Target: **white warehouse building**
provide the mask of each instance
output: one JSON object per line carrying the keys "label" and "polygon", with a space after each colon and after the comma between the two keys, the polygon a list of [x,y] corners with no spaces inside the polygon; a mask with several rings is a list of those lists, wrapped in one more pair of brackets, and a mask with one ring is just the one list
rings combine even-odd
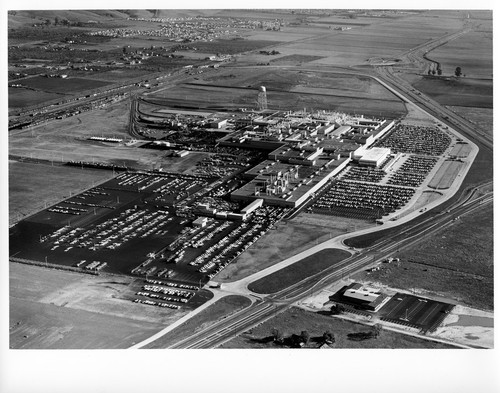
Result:
{"label": "white warehouse building", "polygon": [[365,147],[361,147],[354,151],[352,156],[353,160],[358,162],[361,165],[371,166],[378,167],[387,159],[391,152],[389,148],[382,148],[378,147],[369,149],[363,148]]}

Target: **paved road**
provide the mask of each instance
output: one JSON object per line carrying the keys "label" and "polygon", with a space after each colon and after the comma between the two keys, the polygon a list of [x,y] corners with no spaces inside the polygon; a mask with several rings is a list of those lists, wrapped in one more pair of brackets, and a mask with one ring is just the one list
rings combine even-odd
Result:
{"label": "paved road", "polygon": [[[422,241],[423,237],[431,236],[438,231],[452,223],[457,216],[468,214],[481,207],[483,203],[492,202],[492,192],[479,197],[465,199],[459,204],[438,216],[427,220],[393,238],[349,258],[334,269],[328,269],[322,273],[323,278],[313,277],[306,279],[295,285],[277,293],[262,297],[260,301],[254,302],[251,306],[220,321],[170,346],[170,348],[213,348],[219,346],[237,336],[292,306],[296,302],[308,297],[313,290],[318,291],[327,287],[344,277],[365,268],[370,265],[393,254],[397,250],[401,250]],[[373,251],[377,252],[377,260],[373,259],[372,255]]]}

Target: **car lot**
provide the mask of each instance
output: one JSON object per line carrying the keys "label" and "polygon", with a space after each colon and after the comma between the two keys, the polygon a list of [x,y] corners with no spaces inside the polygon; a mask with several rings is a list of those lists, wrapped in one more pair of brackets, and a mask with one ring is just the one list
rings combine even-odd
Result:
{"label": "car lot", "polygon": [[[263,207],[252,214],[247,220],[207,217],[207,226],[197,226],[192,223],[198,217],[193,208],[200,201],[218,199],[207,195],[218,188],[208,187],[210,180],[197,176],[139,172],[124,172],[105,183],[60,202],[20,222],[10,229],[10,255],[23,259],[68,266],[77,270],[95,272],[133,275],[149,280],[157,280],[137,290],[137,302],[162,307],[177,309],[189,301],[197,288],[212,278],[254,243],[289,211],[279,207]],[[224,203],[218,205],[238,210],[242,207],[234,203]]]}
{"label": "car lot", "polygon": [[430,127],[403,125],[399,124],[378,142],[373,146],[390,148],[392,152],[410,153],[434,156],[438,156],[444,153],[451,143],[451,138],[437,127]]}
{"label": "car lot", "polygon": [[402,207],[409,201],[416,191],[411,188],[357,182],[340,180],[334,183],[332,187],[313,203],[309,211],[322,214],[339,215],[355,218],[368,219],[377,219]]}

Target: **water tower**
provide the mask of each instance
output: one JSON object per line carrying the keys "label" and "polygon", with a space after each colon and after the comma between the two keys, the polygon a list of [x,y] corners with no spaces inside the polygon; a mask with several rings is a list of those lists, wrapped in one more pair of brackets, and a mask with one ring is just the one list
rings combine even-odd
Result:
{"label": "water tower", "polygon": [[258,108],[260,111],[268,109],[267,108],[267,97],[266,90],[265,86],[260,86],[259,88],[258,99],[257,104],[258,102]]}

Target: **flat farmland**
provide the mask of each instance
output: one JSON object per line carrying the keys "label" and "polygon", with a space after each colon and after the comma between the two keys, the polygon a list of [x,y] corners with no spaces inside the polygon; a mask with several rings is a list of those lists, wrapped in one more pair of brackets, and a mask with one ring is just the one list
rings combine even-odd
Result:
{"label": "flat farmland", "polygon": [[[456,67],[461,67],[463,74],[470,78],[483,78],[492,79],[493,75],[493,34],[483,31],[472,31],[448,43],[435,49],[427,54],[430,58],[441,63],[442,70],[444,75],[454,75]],[[492,24],[492,18],[489,23]]]}
{"label": "flat farmland", "polygon": [[29,88],[63,94],[74,94],[75,92],[96,89],[108,85],[109,82],[84,78],[50,78],[39,76],[35,77],[22,80],[22,85],[26,86]]}
{"label": "flat farmland", "polygon": [[489,135],[492,136],[493,134],[493,108],[483,108],[465,107],[451,106],[450,109],[459,114],[474,124]]}
{"label": "flat farmland", "polygon": [[237,39],[220,39],[209,42],[197,42],[193,44],[199,52],[215,54],[219,53],[228,54],[235,54],[260,49],[272,45],[276,45],[280,43],[280,41],[257,40]]}
{"label": "flat farmland", "polygon": [[423,77],[412,85],[417,89],[439,102],[440,104],[450,106],[473,107],[486,108],[490,109],[493,108],[493,86],[491,80],[475,79],[464,77],[459,78],[453,77],[440,78],[428,77]]}
{"label": "flat farmland", "polygon": [[150,71],[139,69],[123,68],[119,68],[113,69],[111,66],[109,70],[103,69],[92,74],[92,80],[100,80],[113,83],[124,82],[150,74]]}
{"label": "flat farmland", "polygon": [[37,105],[42,103],[56,99],[61,97],[61,95],[57,93],[52,92],[40,91],[36,91],[20,88],[14,88],[8,87],[8,101],[9,109],[19,108],[23,108],[27,106]]}
{"label": "flat farmland", "polygon": [[380,19],[367,26],[359,26],[350,30],[332,33],[321,37],[288,44],[282,47],[282,53],[289,54],[293,53],[312,56],[316,55],[326,57],[315,62],[319,64],[344,65],[364,64],[366,60],[372,57],[396,57],[415,46],[444,34],[454,29],[458,30],[461,26],[460,20],[452,18],[440,18],[438,24],[435,19],[422,14],[414,15],[398,18],[392,20]]}
{"label": "flat farmland", "polygon": [[289,42],[306,39],[314,36],[314,33],[307,29],[301,29],[289,27],[285,27],[280,31],[270,31],[254,30],[248,33],[247,38],[253,40],[275,42],[277,41],[282,42]]}

